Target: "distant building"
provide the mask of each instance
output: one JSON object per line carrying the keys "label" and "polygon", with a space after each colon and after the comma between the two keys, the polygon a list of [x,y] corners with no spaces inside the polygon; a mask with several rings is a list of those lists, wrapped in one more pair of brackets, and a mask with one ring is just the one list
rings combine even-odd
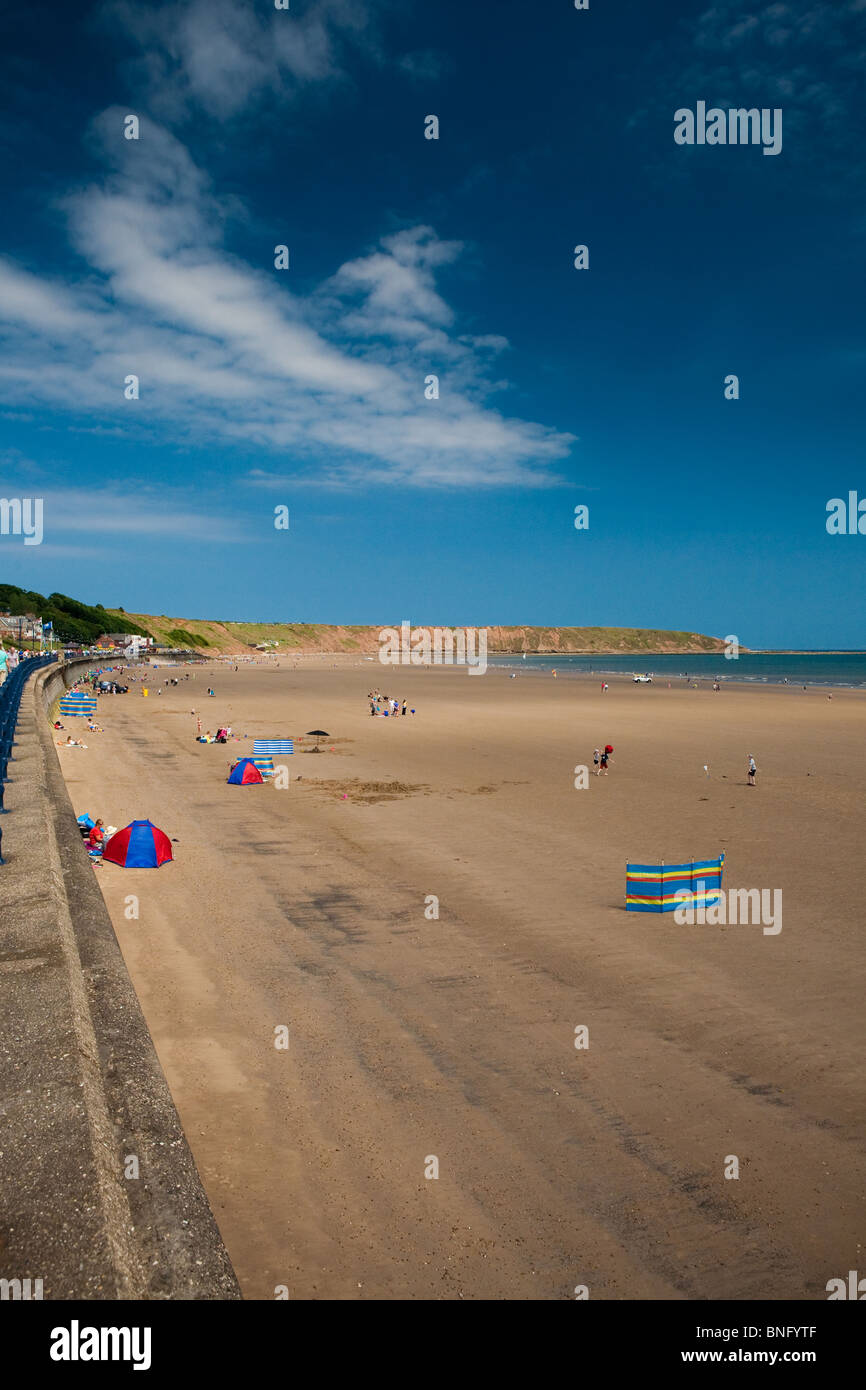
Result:
{"label": "distant building", "polygon": [[140,656],[142,652],[150,650],[154,645],[152,638],[143,636],[136,634],[128,635],[127,633],[124,644],[124,654],[135,657]]}
{"label": "distant building", "polygon": [[107,633],[100,636],[96,644],[97,648],[125,648],[130,645],[134,645],[138,647],[149,647],[153,645],[153,638],[127,633]]}
{"label": "distant building", "polygon": [[41,638],[42,632],[41,618],[33,614],[17,615],[6,614],[8,615],[0,615],[0,639],[13,640],[36,640]]}

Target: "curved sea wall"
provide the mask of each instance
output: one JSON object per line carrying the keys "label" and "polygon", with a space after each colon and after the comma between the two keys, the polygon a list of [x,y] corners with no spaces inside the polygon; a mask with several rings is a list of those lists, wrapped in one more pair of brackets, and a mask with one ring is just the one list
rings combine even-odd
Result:
{"label": "curved sea wall", "polygon": [[0,873],[0,1280],[30,1280],[31,1295],[51,1299],[238,1299],[240,1291],[192,1157],[75,820],[47,716],[59,696],[92,662],[77,661],[45,668],[30,679],[22,700],[2,825],[4,863]]}

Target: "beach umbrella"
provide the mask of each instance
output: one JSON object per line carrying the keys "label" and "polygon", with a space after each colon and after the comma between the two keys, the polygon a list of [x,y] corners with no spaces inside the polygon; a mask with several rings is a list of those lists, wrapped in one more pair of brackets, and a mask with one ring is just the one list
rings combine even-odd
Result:
{"label": "beach umbrella", "polygon": [[156,827],[147,819],[134,821],[111,836],[103,850],[103,860],[125,867],[158,867],[173,859],[170,840],[163,831]]}
{"label": "beach umbrella", "polygon": [[319,739],[331,737],[328,732],[319,729],[314,731],[307,731],[307,736],[313,736],[317,738],[317,742],[315,748],[310,751],[319,752]]}
{"label": "beach umbrella", "polygon": [[248,757],[239,759],[231,769],[227,782],[234,785],[244,785],[263,784],[263,776],[253,759]]}

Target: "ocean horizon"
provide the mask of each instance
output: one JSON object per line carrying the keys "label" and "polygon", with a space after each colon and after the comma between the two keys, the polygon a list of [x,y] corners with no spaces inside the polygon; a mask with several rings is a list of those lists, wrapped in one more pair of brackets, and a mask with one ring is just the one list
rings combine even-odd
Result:
{"label": "ocean horizon", "polygon": [[649,674],[656,677],[752,683],[828,686],[853,689],[866,687],[866,651],[802,651],[798,652],[751,652],[729,659],[718,653],[614,655],[596,654],[539,655],[497,654],[488,656],[488,665],[535,671],[582,672],[604,675]]}

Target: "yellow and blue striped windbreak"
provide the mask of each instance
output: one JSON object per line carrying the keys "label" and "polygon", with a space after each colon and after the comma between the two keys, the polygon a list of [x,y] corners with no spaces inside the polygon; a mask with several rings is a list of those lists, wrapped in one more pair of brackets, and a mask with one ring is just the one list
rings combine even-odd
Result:
{"label": "yellow and blue striped windbreak", "polygon": [[[724,850],[718,858],[674,864],[663,863],[654,865],[627,863],[626,910],[645,912],[670,912],[682,907],[707,906],[717,902],[720,896],[725,857]],[[690,897],[676,896],[689,893]]]}
{"label": "yellow and blue striped windbreak", "polygon": [[96,710],[96,696],[87,694],[83,692],[71,691],[62,696],[60,702],[60,714],[64,716],[93,716]]}

